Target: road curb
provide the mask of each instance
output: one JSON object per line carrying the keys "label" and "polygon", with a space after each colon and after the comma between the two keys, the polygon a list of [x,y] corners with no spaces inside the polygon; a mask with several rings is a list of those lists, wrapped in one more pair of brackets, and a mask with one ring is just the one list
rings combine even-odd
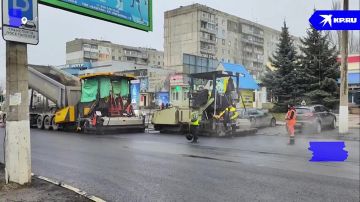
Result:
{"label": "road curb", "polygon": [[36,178],[50,183],[61,187],[76,193],[84,197],[85,197],[90,200],[96,202],[106,202],[106,201],[96,196],[89,194],[86,192],[72,186],[64,183],[63,182],[59,182],[43,176],[37,175],[36,176],[33,172],[31,175]]}

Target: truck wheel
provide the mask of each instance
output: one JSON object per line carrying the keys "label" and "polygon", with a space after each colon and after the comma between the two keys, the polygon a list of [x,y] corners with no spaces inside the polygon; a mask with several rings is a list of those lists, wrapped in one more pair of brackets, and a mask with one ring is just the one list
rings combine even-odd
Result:
{"label": "truck wheel", "polygon": [[37,119],[37,128],[39,129],[43,129],[44,127],[44,121],[42,116],[38,116]]}
{"label": "truck wheel", "polygon": [[276,125],[276,119],[274,118],[272,119],[271,120],[270,127],[275,127]]}
{"label": "truck wheel", "polygon": [[161,130],[161,126],[155,124],[154,127],[155,132],[156,131],[160,131]]}
{"label": "truck wheel", "polygon": [[51,120],[52,129],[55,131],[57,131],[59,129],[59,125],[55,123],[55,116],[53,116]]}
{"label": "truck wheel", "polygon": [[44,127],[44,129],[49,130],[50,130],[51,124],[51,120],[50,116],[46,116],[44,119],[43,123]]}
{"label": "truck wheel", "polygon": [[316,122],[315,126],[314,130],[315,129],[316,134],[320,134],[322,130],[322,127],[320,122],[318,122],[320,121]]}
{"label": "truck wheel", "polygon": [[6,118],[7,120],[6,115],[5,113],[2,118],[3,124],[5,127],[6,125]]}
{"label": "truck wheel", "polygon": [[331,124],[330,128],[332,129],[336,129],[336,119],[334,118]]}

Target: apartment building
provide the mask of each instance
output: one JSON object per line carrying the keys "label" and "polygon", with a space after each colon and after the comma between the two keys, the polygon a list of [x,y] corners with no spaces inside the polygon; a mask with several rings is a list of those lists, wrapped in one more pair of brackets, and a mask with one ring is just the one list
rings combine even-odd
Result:
{"label": "apartment building", "polygon": [[76,39],[66,43],[66,64],[79,64],[83,63],[106,62],[113,61],[128,62],[140,65],[145,65],[153,67],[164,67],[164,53],[155,49],[138,47],[134,47],[123,45],[115,44],[109,41],[98,40],[92,39]]}
{"label": "apartment building", "polygon": [[[280,31],[265,26],[200,4],[187,5],[179,8],[165,12],[164,37],[164,62],[165,68],[175,70],[180,73],[189,73],[184,67],[184,54],[196,55],[214,59],[222,62],[240,64],[246,67],[255,78],[260,79],[265,70],[265,65],[269,63],[269,58],[275,50],[280,36]],[[299,38],[294,38],[296,42]]]}

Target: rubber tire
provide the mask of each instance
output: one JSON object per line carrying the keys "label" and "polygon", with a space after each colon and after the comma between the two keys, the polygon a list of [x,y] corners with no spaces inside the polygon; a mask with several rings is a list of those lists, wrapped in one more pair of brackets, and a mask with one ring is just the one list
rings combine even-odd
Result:
{"label": "rubber tire", "polygon": [[2,118],[3,124],[5,127],[6,125],[6,118],[7,120],[6,115],[5,113]]}
{"label": "rubber tire", "polygon": [[276,119],[274,118],[272,118],[270,123],[270,127],[276,127]]}
{"label": "rubber tire", "polygon": [[155,123],[154,128],[154,130],[157,131],[161,131],[161,126],[160,125],[156,125]]}
{"label": "rubber tire", "polygon": [[336,129],[336,119],[334,118],[330,126],[331,129]]}
{"label": "rubber tire", "polygon": [[38,116],[37,119],[37,128],[39,129],[43,129],[44,127],[44,120],[42,116]]}
{"label": "rubber tire", "polygon": [[190,133],[189,133],[185,135],[186,139],[189,141],[193,141],[194,136]]}
{"label": "rubber tire", "polygon": [[55,123],[55,116],[53,116],[51,120],[51,122],[52,130],[57,131],[59,129],[59,125]]}
{"label": "rubber tire", "polygon": [[51,128],[51,117],[49,116],[45,116],[44,120],[43,121],[43,126],[45,130],[50,130]]}
{"label": "rubber tire", "polygon": [[317,121],[314,127],[314,130],[316,134],[320,134],[322,130],[322,128],[321,123]]}
{"label": "rubber tire", "polygon": [[253,117],[249,119],[250,123],[251,123],[251,127],[256,128],[256,118],[253,118]]}

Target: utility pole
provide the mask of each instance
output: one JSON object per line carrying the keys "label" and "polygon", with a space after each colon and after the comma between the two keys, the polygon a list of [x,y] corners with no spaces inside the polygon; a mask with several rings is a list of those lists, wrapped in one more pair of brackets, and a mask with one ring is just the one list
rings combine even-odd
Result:
{"label": "utility pole", "polygon": [[[348,116],[349,112],[348,107],[348,31],[343,30],[342,32],[341,30],[341,74],[340,95],[340,109],[339,114],[339,134],[343,135],[348,133],[349,128],[348,127]],[[349,8],[349,1],[347,0],[343,0],[343,10],[348,10]]]}
{"label": "utility pole", "polygon": [[12,42],[6,41],[6,88],[7,110],[6,135],[4,144],[5,148],[5,178],[6,182],[14,182],[23,185],[31,182],[31,164],[30,141],[29,109],[28,92],[27,46],[27,44],[16,42]]}

